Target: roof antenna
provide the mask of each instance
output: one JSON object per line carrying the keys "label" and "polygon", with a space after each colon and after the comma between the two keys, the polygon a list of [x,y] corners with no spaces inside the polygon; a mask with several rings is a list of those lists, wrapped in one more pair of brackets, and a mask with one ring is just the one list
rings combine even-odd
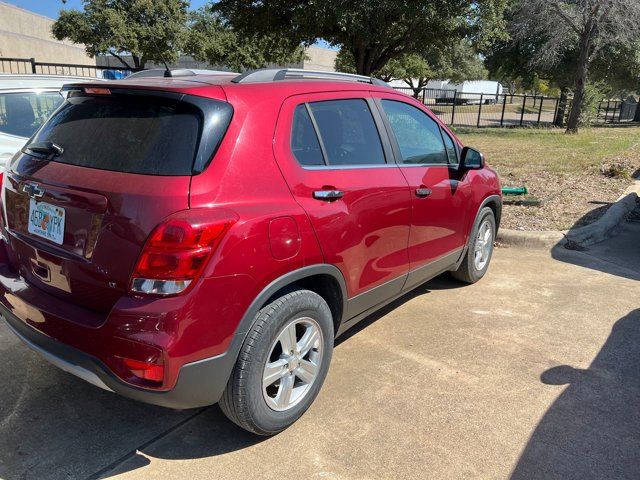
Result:
{"label": "roof antenna", "polygon": [[152,38],[152,42],[158,56],[161,60],[165,67],[164,77],[168,78],[173,76],[171,71],[165,59],[157,45],[154,38],[153,40]]}

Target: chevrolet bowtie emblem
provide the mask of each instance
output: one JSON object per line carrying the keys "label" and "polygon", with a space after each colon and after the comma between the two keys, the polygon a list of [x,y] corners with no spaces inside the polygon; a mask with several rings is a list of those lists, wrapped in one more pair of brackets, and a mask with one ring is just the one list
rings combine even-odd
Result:
{"label": "chevrolet bowtie emblem", "polygon": [[35,184],[28,183],[22,186],[22,192],[26,193],[30,198],[36,199],[40,198],[44,195],[45,189]]}

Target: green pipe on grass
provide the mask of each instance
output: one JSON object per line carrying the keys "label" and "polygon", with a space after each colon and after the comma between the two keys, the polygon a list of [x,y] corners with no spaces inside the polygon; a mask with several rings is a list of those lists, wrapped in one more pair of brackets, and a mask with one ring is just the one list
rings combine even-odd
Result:
{"label": "green pipe on grass", "polygon": [[502,194],[505,195],[526,195],[529,193],[527,188],[528,187],[525,186],[521,187],[503,187],[502,190]]}

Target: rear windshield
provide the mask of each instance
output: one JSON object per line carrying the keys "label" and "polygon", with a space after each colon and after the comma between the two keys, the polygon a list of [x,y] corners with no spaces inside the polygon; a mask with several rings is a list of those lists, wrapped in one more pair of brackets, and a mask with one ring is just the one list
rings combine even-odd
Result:
{"label": "rear windshield", "polygon": [[42,142],[52,142],[63,148],[63,153],[52,160],[62,163],[112,171],[157,175],[191,175],[202,127],[202,114],[197,108],[187,103],[161,97],[121,95],[106,96],[81,96],[69,98],[34,137],[31,143]]}

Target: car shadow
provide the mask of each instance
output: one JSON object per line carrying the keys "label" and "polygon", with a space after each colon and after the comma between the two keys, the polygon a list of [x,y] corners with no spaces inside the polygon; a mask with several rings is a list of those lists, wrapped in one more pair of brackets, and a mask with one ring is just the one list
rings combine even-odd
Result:
{"label": "car shadow", "polygon": [[566,365],[557,366],[543,372],[539,380],[546,385],[568,385],[555,401],[538,424],[511,475],[511,480],[559,479],[637,479],[640,473],[640,308],[617,321],[602,348],[587,369],[581,369]]}
{"label": "car shadow", "polygon": [[448,273],[444,273],[423,284],[406,293],[379,310],[366,317],[337,338],[334,345],[337,347],[360,332],[405,303],[415,298],[429,293],[435,290],[445,290],[461,288],[466,285],[456,280]]}
{"label": "car shadow", "polygon": [[[142,468],[150,463],[146,455],[161,459],[174,460],[213,457],[250,447],[265,440],[238,427],[224,416],[217,405],[201,409],[178,411],[143,404],[94,387],[52,366],[21,343],[10,332],[4,323],[0,322],[0,376],[4,384],[0,394],[0,479],[11,480],[37,478],[43,480],[65,478],[100,479]],[[406,294],[362,321],[336,340],[337,347],[396,308],[416,297],[436,290],[458,288],[463,285],[444,274]],[[167,435],[179,429],[180,435],[170,435],[170,444],[165,442]]]}

